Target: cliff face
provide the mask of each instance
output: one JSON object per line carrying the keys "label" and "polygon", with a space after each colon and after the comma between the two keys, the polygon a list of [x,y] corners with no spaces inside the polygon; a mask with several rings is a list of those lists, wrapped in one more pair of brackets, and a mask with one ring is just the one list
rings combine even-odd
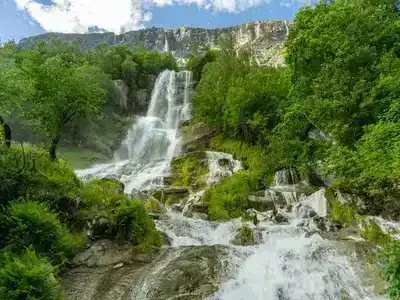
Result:
{"label": "cliff face", "polygon": [[162,28],[149,28],[117,35],[109,33],[73,34],[49,33],[28,38],[21,40],[20,45],[23,47],[27,47],[32,43],[53,38],[61,38],[67,41],[72,41],[76,40],[81,48],[87,50],[102,44],[114,45],[119,44],[124,44],[130,47],[137,47],[141,45],[149,49],[160,51],[171,51],[177,58],[185,58],[190,52],[195,47],[207,45],[213,48],[218,47],[220,40],[230,35],[232,36],[236,48],[238,49],[246,47],[250,49],[254,60],[261,65],[265,65],[278,66],[283,64],[283,59],[280,54],[284,40],[288,32],[290,26],[290,22],[284,21],[262,21],[248,23],[232,27],[213,29],[207,29],[186,27],[182,27],[175,30],[166,30]]}

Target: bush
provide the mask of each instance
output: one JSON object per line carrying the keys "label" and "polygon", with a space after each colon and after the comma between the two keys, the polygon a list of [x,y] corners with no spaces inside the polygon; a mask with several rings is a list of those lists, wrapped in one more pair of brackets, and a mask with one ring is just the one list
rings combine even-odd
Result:
{"label": "bush", "polygon": [[195,155],[190,156],[188,155],[175,157],[172,162],[172,172],[175,180],[174,185],[179,186],[190,186],[196,189],[200,189],[205,186],[205,175],[209,172],[208,168],[204,165],[204,161],[199,157]]}
{"label": "bush", "polygon": [[32,201],[20,201],[12,204],[8,209],[1,223],[2,230],[5,235],[4,237],[6,249],[16,253],[20,253],[30,246],[41,257],[45,257],[56,264],[61,264],[72,258],[84,245],[84,238],[80,235],[70,233],[66,226],[61,223],[56,214],[52,212],[43,204]]}
{"label": "bush", "polygon": [[385,279],[388,283],[388,290],[390,298],[394,300],[400,298],[400,242],[394,240],[388,244],[381,253],[381,256],[384,262],[382,270],[382,274]]}
{"label": "bush", "polygon": [[248,207],[248,196],[250,191],[249,176],[242,171],[239,172],[224,180],[214,187],[207,190],[202,198],[204,202],[209,203],[209,216],[211,220],[226,219],[235,218],[240,216],[245,212]]}
{"label": "bush", "polygon": [[153,221],[149,216],[147,211],[142,203],[136,200],[129,200],[127,199],[120,205],[115,215],[115,223],[117,230],[117,239],[130,242],[134,245],[146,244],[154,246],[161,246],[161,237],[155,228],[155,225]]}
{"label": "bush", "polygon": [[15,200],[21,197],[33,200],[44,201],[52,205],[52,207],[57,209],[59,203],[63,198],[76,199],[80,186],[80,182],[72,170],[64,161],[60,160],[52,162],[49,158],[48,153],[35,147],[28,145],[20,146],[14,145],[10,149],[0,145],[0,204],[6,205],[11,201]]}
{"label": "bush", "polygon": [[29,299],[52,300],[62,300],[62,295],[60,287],[55,277],[55,270],[47,260],[40,258],[31,250],[27,250],[21,257],[9,252],[2,254],[0,258],[0,299],[15,300]]}

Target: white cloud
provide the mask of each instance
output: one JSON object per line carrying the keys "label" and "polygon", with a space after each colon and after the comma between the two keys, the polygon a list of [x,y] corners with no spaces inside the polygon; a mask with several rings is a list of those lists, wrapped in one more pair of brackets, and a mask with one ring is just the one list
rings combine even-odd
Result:
{"label": "white cloud", "polygon": [[108,31],[120,32],[122,28],[125,30],[133,30],[143,27],[143,23],[151,20],[153,14],[143,11],[142,6],[142,2],[139,0],[54,0],[52,5],[44,5],[33,0],[14,0],[17,4],[18,8],[27,12],[47,31],[70,32],[78,32],[76,33],[86,32],[89,27],[97,26]]}
{"label": "white cloud", "polygon": [[[150,10],[155,7],[161,7],[175,5],[196,5],[200,8],[220,12],[236,13],[274,1],[272,0],[53,0],[53,4],[46,5],[36,2],[38,0],[14,0],[18,8],[26,12],[47,31],[82,33],[87,32],[88,28],[96,26],[107,31],[122,32],[143,28],[146,22],[149,22],[153,16]],[[306,3],[311,0],[280,0],[281,5],[289,6],[295,3]]]}

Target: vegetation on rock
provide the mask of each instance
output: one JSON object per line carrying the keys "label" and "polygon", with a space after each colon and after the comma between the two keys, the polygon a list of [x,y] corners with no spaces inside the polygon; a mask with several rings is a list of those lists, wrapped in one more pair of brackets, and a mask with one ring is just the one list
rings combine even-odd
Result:
{"label": "vegetation on rock", "polygon": [[248,196],[250,191],[249,186],[249,176],[243,172],[239,171],[239,172],[224,180],[215,186],[206,190],[202,198],[202,201],[208,204],[209,216],[210,220],[214,220],[235,218],[243,215],[248,207]]}
{"label": "vegetation on rock", "polygon": [[184,156],[179,156],[174,158],[171,164],[172,174],[174,182],[174,185],[178,186],[191,187],[195,189],[200,189],[205,186],[206,177],[205,176],[209,171],[206,165],[205,156],[205,152],[194,152]]}

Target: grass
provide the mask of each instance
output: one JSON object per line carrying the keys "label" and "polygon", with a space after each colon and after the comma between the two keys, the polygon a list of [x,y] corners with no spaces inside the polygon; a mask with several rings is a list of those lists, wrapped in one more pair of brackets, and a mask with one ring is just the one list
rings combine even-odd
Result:
{"label": "grass", "polygon": [[58,150],[59,157],[66,161],[73,169],[83,169],[87,168],[96,163],[106,160],[106,158],[104,155],[87,148],[80,148],[60,147]]}

